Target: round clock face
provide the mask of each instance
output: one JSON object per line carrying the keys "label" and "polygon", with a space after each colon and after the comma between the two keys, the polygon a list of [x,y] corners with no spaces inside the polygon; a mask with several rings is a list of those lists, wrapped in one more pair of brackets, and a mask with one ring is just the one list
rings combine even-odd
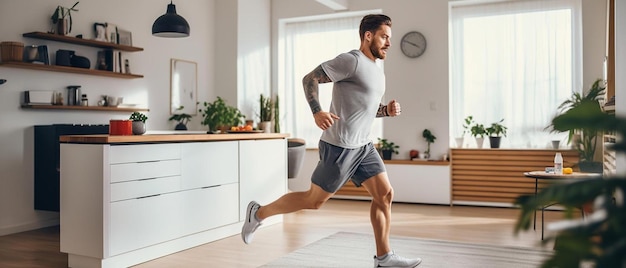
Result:
{"label": "round clock face", "polygon": [[403,54],[410,58],[414,58],[418,57],[422,55],[426,49],[427,43],[425,37],[419,32],[415,31],[411,31],[406,34],[402,37],[400,46]]}

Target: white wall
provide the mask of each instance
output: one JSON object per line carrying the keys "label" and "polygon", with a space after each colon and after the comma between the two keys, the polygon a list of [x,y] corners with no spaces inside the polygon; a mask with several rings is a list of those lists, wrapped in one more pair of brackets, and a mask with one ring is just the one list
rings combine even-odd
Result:
{"label": "white wall", "polygon": [[[58,223],[58,213],[34,211],[33,206],[33,125],[60,123],[107,124],[110,119],[127,119],[130,113],[121,112],[67,111],[26,110],[19,108],[21,92],[25,90],[53,90],[65,92],[66,85],[82,85],[83,93],[88,94],[90,105],[94,105],[100,95],[124,96],[126,103],[136,103],[149,109],[147,125],[148,130],[173,129],[174,123],[166,121],[169,117],[170,59],[175,58],[198,62],[198,90],[199,100],[205,100],[214,92],[215,68],[214,62],[216,38],[214,26],[215,2],[204,0],[175,1],[177,10],[191,25],[191,34],[189,38],[175,39],[158,38],[151,35],[151,26],[155,19],[166,12],[168,0],[135,0],[131,1],[115,0],[104,1],[96,0],[81,0],[77,7],[80,11],[72,13],[73,23],[72,35],[82,34],[86,38],[93,38],[92,29],[94,22],[111,22],[132,32],[134,46],[145,48],[143,52],[125,53],[129,56],[132,72],[145,75],[143,79],[123,79],[9,68],[0,66],[0,78],[8,79],[7,83],[0,86],[0,202],[0,235]],[[0,16],[3,27],[0,33],[0,41],[18,41],[27,44],[47,45],[51,55],[58,49],[71,49],[95,62],[95,54],[98,49],[22,37],[22,33],[48,30],[50,17],[57,4],[70,7],[75,0],[48,1],[28,0],[0,0]],[[205,129],[198,118],[192,118],[190,129]]]}

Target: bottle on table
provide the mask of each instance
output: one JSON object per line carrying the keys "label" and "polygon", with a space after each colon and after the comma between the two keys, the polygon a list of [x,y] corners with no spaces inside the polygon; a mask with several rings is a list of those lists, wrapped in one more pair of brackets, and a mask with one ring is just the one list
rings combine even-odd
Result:
{"label": "bottle on table", "polygon": [[558,153],[556,153],[554,160],[554,174],[557,175],[562,175],[563,173],[563,160],[562,155],[559,151]]}

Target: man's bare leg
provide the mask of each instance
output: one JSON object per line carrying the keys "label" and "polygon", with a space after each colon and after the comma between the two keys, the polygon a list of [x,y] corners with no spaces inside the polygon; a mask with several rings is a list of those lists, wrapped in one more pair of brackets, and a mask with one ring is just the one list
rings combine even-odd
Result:
{"label": "man's bare leg", "polygon": [[391,251],[389,243],[391,205],[393,198],[393,190],[389,182],[386,171],[366,180],[362,185],[370,194],[372,197],[372,201],[370,209],[370,218],[374,233],[376,245],[377,256],[381,256]]}
{"label": "man's bare leg", "polygon": [[301,210],[302,209],[319,209],[333,194],[325,191],[320,187],[312,183],[308,191],[300,192],[292,192],[284,195],[270,204],[260,207],[256,215],[260,221],[271,216],[289,213]]}

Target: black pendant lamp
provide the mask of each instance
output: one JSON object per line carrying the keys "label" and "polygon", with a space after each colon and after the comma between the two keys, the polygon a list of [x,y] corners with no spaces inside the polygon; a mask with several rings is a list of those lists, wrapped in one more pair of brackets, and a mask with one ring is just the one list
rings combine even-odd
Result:
{"label": "black pendant lamp", "polygon": [[156,19],[152,27],[152,35],[160,37],[185,37],[189,36],[190,32],[190,27],[187,21],[181,16],[176,13],[176,9],[175,5],[171,2],[167,7],[167,12],[163,15]]}

